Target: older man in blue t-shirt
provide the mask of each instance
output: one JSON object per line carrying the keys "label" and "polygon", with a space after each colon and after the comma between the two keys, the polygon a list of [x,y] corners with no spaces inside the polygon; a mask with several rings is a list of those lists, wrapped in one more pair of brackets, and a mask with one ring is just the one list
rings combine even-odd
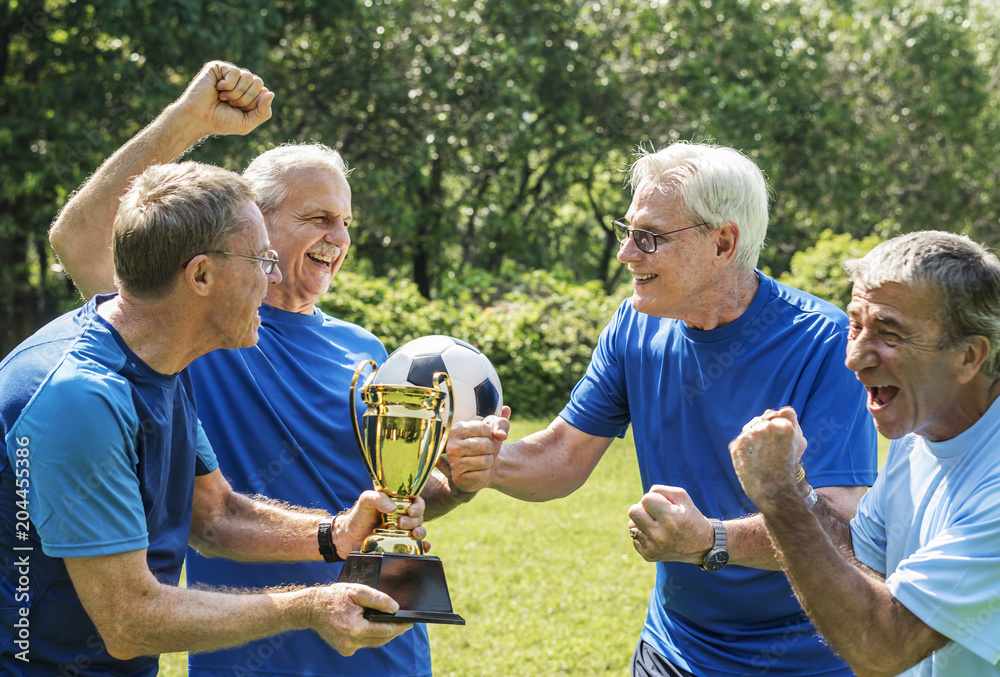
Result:
{"label": "older man in blue t-shirt", "polygon": [[[346,259],[351,242],[352,195],[344,162],[336,151],[319,144],[280,146],[259,156],[243,174],[255,189],[271,243],[278,255],[281,279],[271,286],[260,308],[260,342],[253,348],[209,353],[194,361],[188,369],[205,433],[234,489],[335,512],[351,508],[359,492],[372,486],[352,431],[351,416],[356,414],[349,390],[356,365],[370,358],[379,364],[386,359],[386,349],[370,331],[327,315],[315,305]],[[263,120],[248,121],[222,97],[219,73],[233,67],[217,63],[206,65],[181,97],[107,163],[113,178],[82,190],[67,207],[52,231],[52,242],[62,262],[85,297],[113,288],[107,253],[101,246],[109,227],[108,207],[133,173],[150,164],[171,161],[197,143],[205,134],[247,133]],[[330,677],[428,677],[431,673],[430,646],[424,624],[382,646],[341,656],[312,632],[293,632],[222,651],[190,654],[190,675],[272,675],[305,674]],[[205,557],[191,549],[186,565],[189,584],[259,588],[287,584],[314,585],[337,581],[342,566],[337,562],[240,563]],[[509,423],[493,416],[485,422],[462,422],[451,431],[448,451],[463,449],[456,468],[475,474],[491,462]],[[429,517],[441,515],[473,496],[450,485],[446,477],[436,471],[424,491]]]}
{"label": "older man in blue t-shirt", "polygon": [[644,154],[632,167],[633,200],[626,218],[614,223],[621,243],[618,258],[632,275],[634,295],[621,306],[599,339],[589,367],[560,416],[547,429],[501,448],[494,478],[455,478],[461,486],[473,490],[485,484],[524,500],[547,500],[568,494],[584,483],[615,436],[622,436],[631,424],[645,495],[628,511],[634,547],[645,559],[656,563],[656,582],[632,666],[632,675],[851,675],[849,668],[820,641],[781,573],[762,519],[735,476],[726,446],[747,420],[764,408],[791,404],[803,411],[803,424],[817,441],[808,450],[809,479],[822,506],[848,518],[875,474],[875,434],[864,410],[864,391],[841,362],[847,338],[847,316],[830,304],[780,284],[754,268],[767,228],[767,190],[763,175],[750,159],[731,149],[711,145],[676,143],[658,152]]}

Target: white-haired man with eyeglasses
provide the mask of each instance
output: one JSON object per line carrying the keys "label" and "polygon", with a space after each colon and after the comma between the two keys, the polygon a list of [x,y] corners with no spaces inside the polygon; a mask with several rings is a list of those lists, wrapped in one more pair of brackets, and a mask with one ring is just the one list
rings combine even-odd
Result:
{"label": "white-haired man with eyeglasses", "polygon": [[632,675],[849,675],[851,670],[824,645],[795,599],[779,566],[761,516],[738,484],[726,446],[763,403],[798,406],[816,443],[807,450],[809,479],[821,508],[849,518],[876,471],[875,433],[864,412],[864,393],[840,359],[847,341],[847,317],[833,305],[776,282],[755,268],[768,226],[768,190],[762,172],[749,158],[732,149],[707,144],[675,143],[657,152],[643,153],[630,169],[634,197],[625,218],[614,223],[622,244],[617,257],[631,272],[634,295],[621,306],[601,336],[587,372],[559,417],[545,430],[502,447],[492,478],[453,476],[466,490],[489,486],[515,497],[538,502],[567,495],[584,483],[612,441],[632,427],[645,495],[627,511],[633,546],[647,560],[656,563],[657,575],[645,625],[632,662]]}
{"label": "white-haired man with eyeglasses", "polygon": [[[271,243],[278,255],[281,280],[270,288],[260,308],[260,340],[255,349],[211,352],[189,367],[205,431],[233,488],[286,502],[307,503],[333,512],[350,508],[361,489],[372,485],[353,435],[350,384],[356,365],[369,358],[381,364],[388,356],[381,342],[369,331],[325,314],[316,305],[347,257],[351,241],[349,230],[353,215],[347,169],[339,153],[321,144],[279,146],[255,158],[243,175],[253,185]],[[134,172],[155,162],[170,162],[208,134],[246,134],[262,122],[247,108],[232,107],[222,93],[228,77],[262,88],[260,77],[217,61],[205,67],[180,98],[110,160],[66,208],[51,232],[51,242],[85,298],[111,286],[104,243],[117,193]],[[321,676],[376,675],[383,677],[426,677],[432,674],[429,642],[425,625],[421,624],[380,647],[341,657],[308,632],[296,632],[247,644],[237,649],[190,655],[190,676],[245,674],[280,677],[295,673]],[[336,582],[346,550],[338,544],[320,542],[325,563],[241,564],[203,557],[192,550],[186,563],[189,584],[262,588],[291,582],[309,585]],[[458,469],[475,474],[491,464],[509,423],[493,416],[485,421],[456,423],[449,438],[449,453],[462,449]],[[451,485],[445,476],[435,471],[424,492],[428,517],[440,515],[473,497]]]}

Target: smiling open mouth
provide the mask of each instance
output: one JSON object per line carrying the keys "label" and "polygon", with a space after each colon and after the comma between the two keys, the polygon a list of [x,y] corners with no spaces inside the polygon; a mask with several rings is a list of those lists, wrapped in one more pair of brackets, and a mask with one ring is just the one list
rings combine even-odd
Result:
{"label": "smiling open mouth", "polygon": [[899,388],[892,386],[886,386],[867,386],[869,397],[869,403],[875,408],[879,408],[883,407],[893,400],[899,391]]}
{"label": "smiling open mouth", "polygon": [[331,268],[333,263],[338,259],[341,253],[341,249],[335,245],[331,247],[324,247],[324,249],[328,249],[328,251],[313,251],[307,252],[306,256],[315,262],[328,268]]}

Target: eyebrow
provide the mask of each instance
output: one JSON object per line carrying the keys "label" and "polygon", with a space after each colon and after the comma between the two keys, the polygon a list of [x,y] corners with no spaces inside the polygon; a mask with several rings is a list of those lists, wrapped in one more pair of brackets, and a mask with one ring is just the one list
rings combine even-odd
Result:
{"label": "eyebrow", "polygon": [[[906,327],[901,321],[893,317],[880,313],[873,313],[871,316],[875,323],[882,325],[889,328],[898,329],[905,329]],[[857,319],[860,315],[860,310],[858,305],[852,304],[848,304],[845,310],[850,319]]]}

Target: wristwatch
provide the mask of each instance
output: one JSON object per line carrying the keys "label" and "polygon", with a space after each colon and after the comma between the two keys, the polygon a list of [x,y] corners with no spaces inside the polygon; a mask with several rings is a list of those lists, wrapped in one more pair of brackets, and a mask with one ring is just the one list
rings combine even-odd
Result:
{"label": "wristwatch", "polygon": [[727,543],[725,526],[720,520],[709,518],[715,533],[715,541],[713,546],[706,555],[700,568],[709,572],[718,572],[728,564],[729,560],[729,554],[726,547]]}
{"label": "wristwatch", "polygon": [[338,554],[332,539],[332,526],[335,518],[326,518],[319,523],[317,538],[318,541],[319,551],[326,563],[335,563],[345,561]]}

